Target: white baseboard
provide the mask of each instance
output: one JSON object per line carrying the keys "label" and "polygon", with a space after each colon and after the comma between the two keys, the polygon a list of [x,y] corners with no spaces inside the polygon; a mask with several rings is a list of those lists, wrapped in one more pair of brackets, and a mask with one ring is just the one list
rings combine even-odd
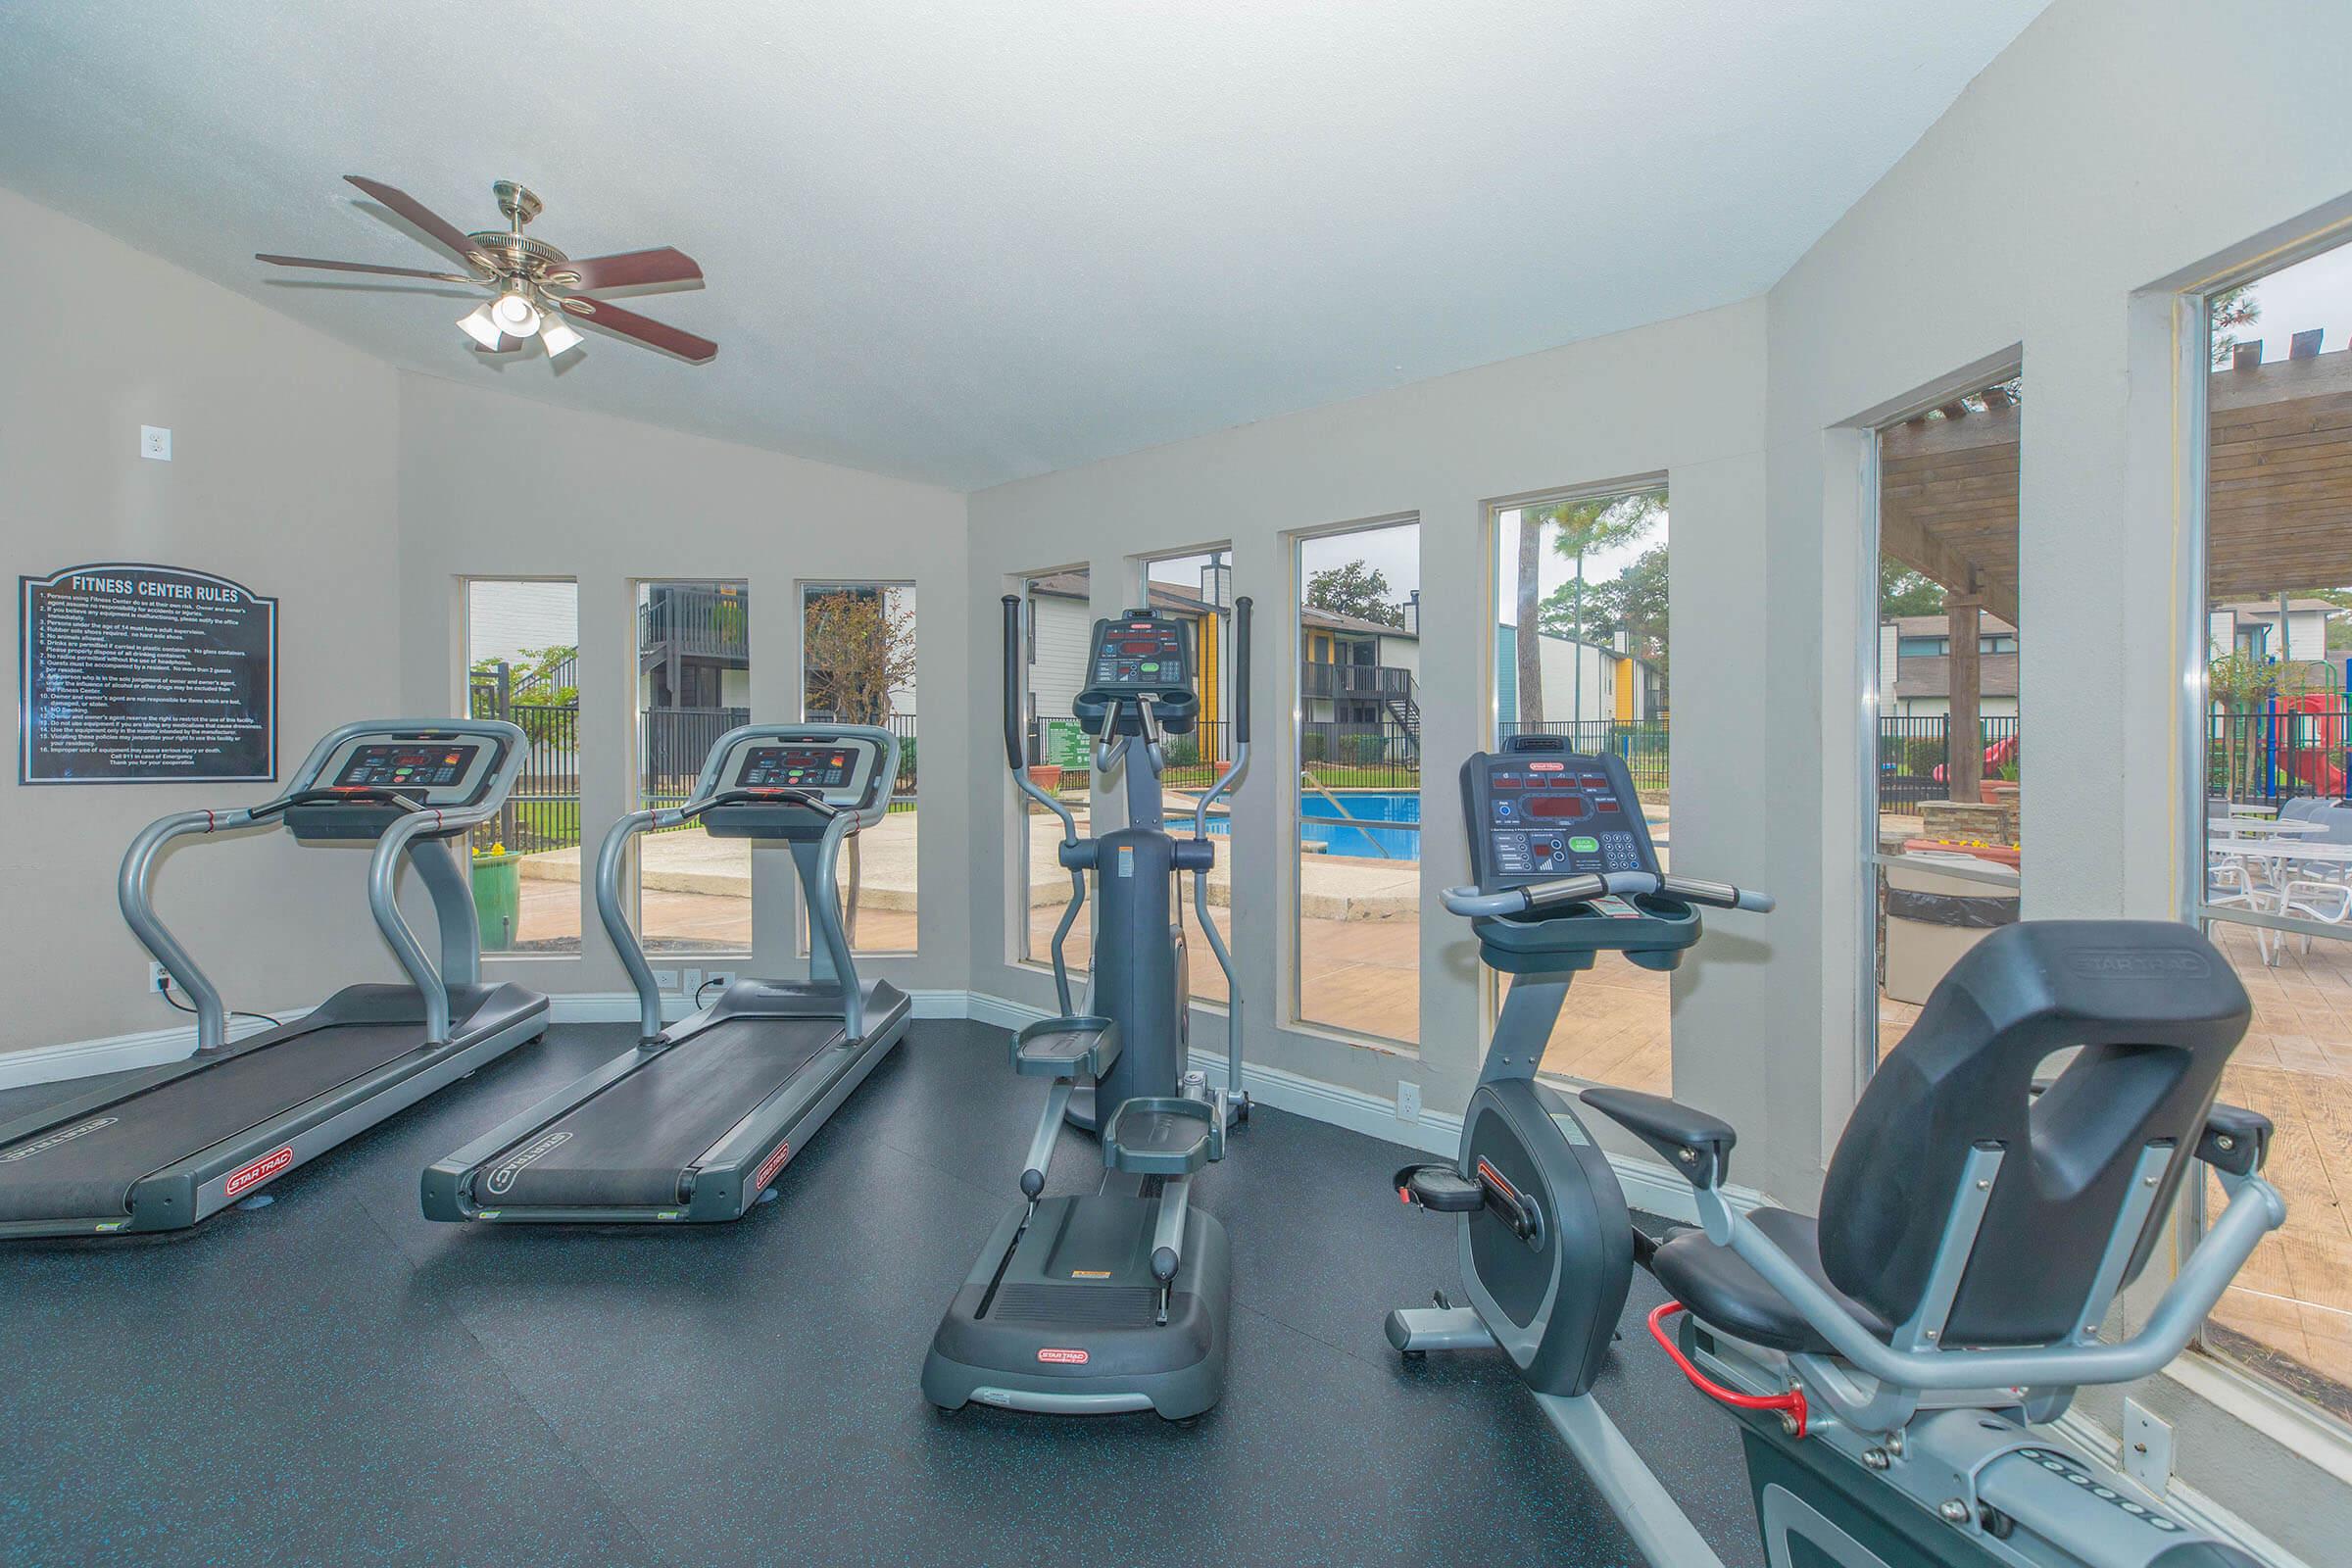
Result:
{"label": "white baseboard", "polygon": [[[1426,1108],[1412,1121],[1397,1117],[1393,1100],[1245,1061],[1243,1086],[1255,1102],[1377,1139],[1440,1155],[1455,1154],[1461,1145],[1461,1116]],[[1612,1152],[1608,1155],[1631,1207],[1683,1223],[1699,1223],[1690,1185],[1659,1163]],[[998,1027],[1017,1029],[1054,1015],[1047,1009],[977,992],[965,994],[967,1010],[961,1014],[943,1012],[937,1016],[962,1016]],[[1195,1049],[1190,1063],[1219,1087],[1226,1087],[1226,1059],[1222,1054]],[[1725,1193],[1742,1212],[1768,1201],[1756,1190],[1727,1185]]]}
{"label": "white baseboard", "polygon": [[[550,996],[550,1021],[556,1023],[635,1023],[639,1018],[639,1000],[633,992],[620,992],[558,994]],[[908,991],[911,1017],[919,1019],[959,1018],[970,1016],[971,993],[959,990],[918,989]],[[672,1023],[694,1011],[690,999],[679,993],[664,993],[662,1000],[662,1020]]]}
{"label": "white baseboard", "polygon": [[[0,1091],[160,1065],[190,1056],[197,1047],[196,1027],[190,1023],[102,1038],[44,1046],[0,1054]],[[228,1039],[239,1040],[270,1027],[267,1021],[238,1014],[228,1019]],[[308,1006],[281,1010],[270,1014],[282,1022],[293,1022],[313,1010]]]}
{"label": "white baseboard", "polygon": [[[1438,1155],[1451,1154],[1460,1147],[1460,1116],[1425,1109],[1415,1121],[1398,1119],[1393,1101],[1270,1067],[1245,1063],[1244,1086],[1253,1100],[1275,1108]],[[156,1030],[0,1054],[0,1090],[166,1063],[187,1056],[196,1047],[193,1023]],[[944,988],[908,991],[914,1019],[966,1019],[1015,1030],[1053,1015],[1050,1011],[990,994]],[[1697,1222],[1690,1187],[1662,1165],[1613,1153],[1609,1155],[1632,1207],[1687,1223]],[[635,992],[563,993],[550,996],[550,1020],[556,1023],[634,1023],[640,1015]],[[1223,1055],[1196,1050],[1191,1064],[1222,1088],[1226,1064]],[[691,998],[674,993],[663,997],[663,1020],[674,1021],[692,1011]],[[249,1018],[231,1019],[231,1038],[240,1038],[266,1026]],[[1747,1189],[1726,1189],[1742,1208],[1754,1207],[1763,1199]],[[274,1014],[287,1022],[310,1011],[303,1007]]]}

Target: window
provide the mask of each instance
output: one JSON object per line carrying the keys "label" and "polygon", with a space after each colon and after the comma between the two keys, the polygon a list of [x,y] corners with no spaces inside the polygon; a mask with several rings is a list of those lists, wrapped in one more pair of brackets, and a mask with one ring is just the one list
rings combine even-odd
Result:
{"label": "window", "polygon": [[[2192,675],[2202,675],[2202,778],[2191,768],[2188,806],[2203,826],[2201,907],[2208,933],[2231,962],[2254,1001],[2254,1019],[2226,1075],[2221,1097],[2268,1114],[2278,1129],[2267,1172],[2287,1201],[2287,1225],[2265,1241],[2211,1318],[2206,1347],[2257,1370],[2343,1420],[2352,1417],[2352,808],[2341,808],[2352,759],[2352,713],[2344,682],[2352,643],[2352,248],[2337,248],[2208,298],[2202,648],[2191,641]],[[2218,1183],[2204,1195],[2209,1213],[2221,1207]]]}
{"label": "window", "polygon": [[[689,799],[710,750],[722,733],[750,721],[749,585],[739,581],[662,581],[639,583],[635,600],[637,808],[677,807]],[[648,954],[748,956],[753,949],[752,840],[713,837],[693,824],[637,838],[638,931]]]}
{"label": "window", "polygon": [[582,872],[578,740],[579,736],[578,590],[572,581],[475,579],[465,584],[468,710],[473,717],[511,720],[529,738],[523,768],[501,813],[472,834],[473,875],[485,953],[577,956],[581,949]]}
{"label": "window", "polygon": [[[1092,634],[1091,580],[1088,568],[1078,567],[1029,576],[1020,582],[1027,635],[1026,755],[1033,780],[1068,805],[1078,817],[1080,834],[1090,832],[1091,751],[1085,732],[1073,712],[1074,698],[1085,682]],[[1014,796],[1020,828],[1015,858],[1027,919],[1017,923],[1020,961],[1051,963],[1053,936],[1072,897],[1069,876],[1056,858],[1062,832],[1056,818],[1025,796]],[[1065,960],[1073,973],[1087,969],[1091,954],[1091,920],[1082,917],[1064,944]]]}
{"label": "window", "polygon": [[[1231,757],[1233,575],[1230,545],[1146,563],[1145,575],[1152,608],[1191,620],[1200,662],[1200,718],[1195,735],[1172,739],[1165,748],[1166,769],[1163,777],[1169,831],[1182,837],[1191,834],[1195,803],[1212,786]],[[1188,942],[1190,993],[1193,999],[1222,1004],[1228,1000],[1226,979],[1199,924],[1190,875],[1179,882],[1182,918]],[[1210,912],[1220,939],[1230,948],[1231,855],[1229,842],[1221,847],[1208,880]],[[1212,838],[1230,834],[1230,796],[1208,819]]]}
{"label": "window", "polygon": [[1904,1036],[1927,996],[1960,956],[1991,927],[2016,920],[2019,907],[2018,472],[2021,379],[2009,374],[1877,430],[1877,657],[1864,660],[1867,773],[1861,820],[1875,936],[1867,956],[1863,1030],[1871,1065]]}
{"label": "window", "polygon": [[[1625,760],[1660,860],[1670,866],[1669,732],[1668,496],[1663,485],[1599,493],[1576,493],[1494,508],[1492,531],[1495,574],[1493,723],[1495,743],[1520,733],[1560,734],[1581,754],[1613,754]],[[1638,967],[1618,954],[1602,954],[1576,985],[1577,1005],[1563,1009],[1544,1051],[1543,1072],[1661,1094],[1671,1094],[1670,975]]]}
{"label": "window", "polygon": [[1298,538],[1296,548],[1299,648],[1296,879],[1298,923],[1293,1014],[1303,1023],[1406,1044],[1418,1043],[1420,858],[1419,528],[1407,522]]}
{"label": "window", "polygon": [[810,720],[885,727],[898,737],[901,757],[887,814],[881,822],[847,839],[838,872],[844,928],[854,952],[906,954],[916,951],[918,818],[916,594],[911,584],[809,584],[803,588],[804,718]]}

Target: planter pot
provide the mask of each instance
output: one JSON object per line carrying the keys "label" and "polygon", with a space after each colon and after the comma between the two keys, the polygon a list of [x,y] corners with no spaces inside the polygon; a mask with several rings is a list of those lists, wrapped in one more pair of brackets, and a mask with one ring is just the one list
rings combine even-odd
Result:
{"label": "planter pot", "polygon": [[485,952],[507,952],[513,948],[518,919],[521,855],[511,854],[477,855],[471,858],[471,883],[481,949]]}
{"label": "planter pot", "polygon": [[1041,764],[1028,767],[1026,771],[1031,782],[1048,794],[1054,794],[1058,791],[1064,770],[1061,766],[1054,764]]}

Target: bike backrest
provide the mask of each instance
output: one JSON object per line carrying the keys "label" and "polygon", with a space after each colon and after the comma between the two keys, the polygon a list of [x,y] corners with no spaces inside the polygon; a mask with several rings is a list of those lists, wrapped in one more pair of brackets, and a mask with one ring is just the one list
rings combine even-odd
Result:
{"label": "bike backrest", "polygon": [[2136,1276],[2161,1231],[2230,1057],[2250,1020],[2250,1001],[2232,969],[2204,937],[2184,924],[2149,921],[2034,921],[1993,930],[1952,967],[1868,1085],[1831,1159],[1819,1211],[1820,1259],[1833,1283],[1896,1325],[1913,1320],[1974,1146],[1996,1145],[2005,1154],[1940,1340],[1945,1347],[2044,1345],[2068,1340],[2107,1303],[2089,1299],[2146,1148],[2162,1143],[2174,1151],[2133,1249],[2126,1279]]}

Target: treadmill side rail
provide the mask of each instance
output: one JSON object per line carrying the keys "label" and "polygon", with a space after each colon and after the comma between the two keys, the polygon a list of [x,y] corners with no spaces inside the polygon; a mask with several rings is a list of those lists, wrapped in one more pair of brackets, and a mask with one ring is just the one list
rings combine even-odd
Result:
{"label": "treadmill side rail", "polygon": [[[326,1092],[278,1109],[234,1135],[209,1144],[141,1173],[125,1169],[123,1206],[118,1212],[28,1217],[0,1221],[0,1238],[128,1234],[188,1227],[256,1193],[283,1175],[544,1032],[549,1008],[545,998],[510,985],[465,994],[464,1029],[437,1047],[422,1043]],[[191,1057],[161,1076],[49,1108],[42,1116],[47,1126],[66,1126],[109,1104],[122,1105],[147,1093],[170,1093],[172,1085],[206,1069],[279,1049],[298,1052],[316,1047],[313,1037],[331,1030],[391,1021],[401,1011],[416,1013],[416,994],[404,987],[348,987],[291,1025],[239,1041],[224,1054]],[[406,1000],[401,1008],[386,1007],[387,997]],[[24,1122],[5,1130],[17,1135]]]}

